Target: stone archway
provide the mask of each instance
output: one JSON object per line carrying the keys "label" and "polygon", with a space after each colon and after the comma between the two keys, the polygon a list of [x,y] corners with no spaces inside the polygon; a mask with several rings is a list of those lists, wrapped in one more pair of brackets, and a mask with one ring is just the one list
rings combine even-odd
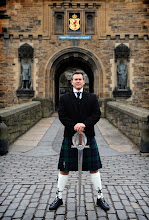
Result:
{"label": "stone archway", "polygon": [[76,47],[71,47],[73,48],[67,48],[56,53],[49,61],[46,69],[45,86],[45,96],[51,98],[53,102],[55,107],[57,107],[59,98],[59,94],[58,90],[59,80],[60,75],[67,69],[70,67],[73,68],[78,68],[83,70],[87,75],[89,79],[89,90],[90,92],[94,92],[98,97],[103,97],[103,71],[101,67],[101,65],[99,61],[90,51],[80,48]]}

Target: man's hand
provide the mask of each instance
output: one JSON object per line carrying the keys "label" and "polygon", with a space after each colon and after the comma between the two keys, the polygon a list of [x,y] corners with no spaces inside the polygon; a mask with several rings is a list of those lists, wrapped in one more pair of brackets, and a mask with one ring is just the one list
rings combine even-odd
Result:
{"label": "man's hand", "polygon": [[78,123],[74,126],[74,130],[78,132],[80,134],[82,134],[83,130],[84,132],[85,124],[81,123]]}

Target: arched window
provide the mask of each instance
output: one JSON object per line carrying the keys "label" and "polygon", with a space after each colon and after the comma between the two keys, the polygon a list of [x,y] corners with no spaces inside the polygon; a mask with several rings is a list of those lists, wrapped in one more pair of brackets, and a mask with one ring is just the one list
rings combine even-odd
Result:
{"label": "arched window", "polygon": [[55,12],[55,34],[63,34],[64,30],[64,14],[61,12]]}
{"label": "arched window", "polygon": [[62,15],[59,15],[58,13],[57,18],[57,25],[58,29],[61,29],[62,27]]}
{"label": "arched window", "polygon": [[87,15],[87,26],[89,27],[93,26],[93,16],[91,15]]}
{"label": "arched window", "polygon": [[95,28],[95,20],[94,22],[95,18],[95,13],[93,12],[86,12],[85,16],[86,14],[85,19],[86,23],[85,28],[86,34],[94,34],[95,30],[94,26]]}

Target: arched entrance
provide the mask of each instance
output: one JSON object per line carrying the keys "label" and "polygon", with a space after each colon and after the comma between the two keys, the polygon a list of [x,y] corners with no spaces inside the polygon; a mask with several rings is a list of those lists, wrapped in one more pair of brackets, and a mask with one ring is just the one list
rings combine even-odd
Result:
{"label": "arched entrance", "polygon": [[91,52],[81,48],[75,47],[71,48],[68,48],[61,51],[56,54],[51,58],[49,63],[47,67],[45,83],[46,92],[45,90],[46,97],[50,97],[53,100],[54,104],[56,110],[58,106],[60,93],[59,88],[60,82],[59,84],[60,77],[65,71],[69,71],[77,69],[82,70],[88,76],[89,86],[89,91],[92,92],[96,93],[98,96],[102,97],[103,82],[103,74],[100,63],[97,59]]}
{"label": "arched entrance", "polygon": [[94,77],[92,69],[87,65],[81,57],[74,57],[70,56],[66,59],[65,60],[61,60],[58,64],[55,71],[55,106],[58,107],[59,98],[60,92],[59,94],[60,78],[61,74],[67,70],[76,69],[80,69],[86,73],[89,79],[89,90],[90,92],[94,92],[94,87],[93,89],[94,81]]}

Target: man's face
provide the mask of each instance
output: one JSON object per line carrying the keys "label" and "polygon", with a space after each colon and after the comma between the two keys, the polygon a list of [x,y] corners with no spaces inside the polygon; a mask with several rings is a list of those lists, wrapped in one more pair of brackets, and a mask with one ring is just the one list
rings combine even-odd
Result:
{"label": "man's face", "polygon": [[74,88],[78,90],[79,90],[84,86],[85,82],[83,78],[82,74],[76,74],[72,76],[74,77],[73,78],[71,82]]}

